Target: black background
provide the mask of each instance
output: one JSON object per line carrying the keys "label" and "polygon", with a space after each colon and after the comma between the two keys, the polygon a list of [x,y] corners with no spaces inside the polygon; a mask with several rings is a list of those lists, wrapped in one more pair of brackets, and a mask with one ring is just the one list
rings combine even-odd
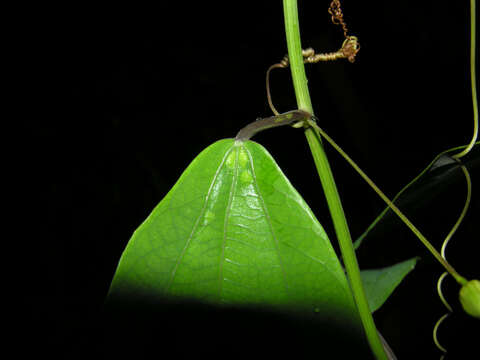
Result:
{"label": "black background", "polygon": [[[47,352],[65,359],[97,354],[102,331],[99,321],[103,302],[118,259],[133,231],[164,196],[190,162],[203,149],[218,139],[233,137],[239,129],[259,117],[271,115],[265,96],[265,70],[286,53],[281,1],[249,3],[227,2],[163,2],[158,6],[77,5],[48,9],[30,26],[27,47],[30,74],[26,106],[37,114],[21,122],[25,148],[21,179],[32,195],[21,206],[28,219],[25,229],[23,284],[26,289],[19,331],[35,340],[22,350],[30,353]],[[450,147],[465,144],[471,139],[472,117],[469,72],[469,2],[425,1],[370,2],[344,1],[343,8],[350,33],[359,37],[361,50],[354,65],[344,61],[306,66],[313,106],[320,124],[390,197],[432,160],[435,155]],[[393,220],[368,238],[358,254],[362,268],[380,267],[420,255],[419,265],[375,316],[377,325],[400,359],[439,357],[431,338],[432,326],[445,311],[435,291],[436,280],[443,270],[406,227]],[[301,130],[279,128],[260,134],[254,139],[266,147],[312,208],[335,244],[333,230],[310,154]],[[429,202],[411,204],[404,209],[437,248],[459,214],[466,194],[461,172]],[[330,147],[326,147],[354,238],[360,235],[384,206],[379,199]],[[327,12],[329,1],[300,1],[299,10],[303,46],[312,46],[319,52],[336,50],[344,40],[340,27],[332,25]],[[474,188],[470,212],[449,247],[448,258],[462,275],[478,278],[478,176],[472,173]],[[439,337],[455,359],[472,347],[473,337],[470,327],[479,323],[460,312],[455,282],[448,280],[445,285],[447,297],[457,311],[440,328]],[[273,101],[281,112],[296,108],[289,70],[276,70],[272,75]]]}

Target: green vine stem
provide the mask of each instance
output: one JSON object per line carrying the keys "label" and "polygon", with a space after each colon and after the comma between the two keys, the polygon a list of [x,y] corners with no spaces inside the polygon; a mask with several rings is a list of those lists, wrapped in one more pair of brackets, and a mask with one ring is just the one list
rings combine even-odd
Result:
{"label": "green vine stem", "polygon": [[[388,359],[374,323],[368,304],[360,275],[360,271],[353,246],[351,237],[331,169],[322,145],[320,138],[312,128],[306,128],[305,133],[322,185],[332,218],[350,285],[360,318],[371,349],[377,359]],[[313,114],[313,110],[308,89],[307,82],[303,60],[298,17],[297,0],[283,0],[286,34],[289,60],[298,108]]]}
{"label": "green vine stem", "polygon": [[470,68],[471,90],[473,110],[473,122],[474,120],[473,134],[472,138],[468,146],[461,152],[457,154],[453,155],[454,158],[459,159],[469,153],[475,144],[478,136],[479,126],[479,122],[478,103],[477,99],[476,78],[476,10],[476,0],[470,0]]}

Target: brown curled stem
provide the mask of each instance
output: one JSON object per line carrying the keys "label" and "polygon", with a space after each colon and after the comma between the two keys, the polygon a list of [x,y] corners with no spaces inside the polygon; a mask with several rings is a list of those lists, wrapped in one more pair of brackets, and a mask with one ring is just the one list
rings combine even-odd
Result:
{"label": "brown curled stem", "polygon": [[299,127],[303,125],[311,116],[308,112],[301,110],[296,110],[277,115],[265,118],[261,118],[241,129],[238,133],[235,139],[240,141],[244,141],[248,140],[256,134],[264,130],[276,127],[282,126],[291,125],[295,127]]}

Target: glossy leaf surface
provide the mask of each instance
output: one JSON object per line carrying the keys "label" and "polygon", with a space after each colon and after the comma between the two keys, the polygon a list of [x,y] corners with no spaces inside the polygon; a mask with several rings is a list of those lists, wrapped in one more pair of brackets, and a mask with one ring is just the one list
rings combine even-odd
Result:
{"label": "glossy leaf surface", "polygon": [[215,304],[246,305],[261,305],[327,314],[331,317],[348,319],[358,325],[357,314],[346,278],[336,255],[323,229],[303,199],[293,187],[268,152],[259,144],[249,141],[244,142],[227,139],[216,142],[203,151],[188,167],[175,185],[141,226],[135,231],[122,256],[112,283],[109,296],[122,296],[153,299],[178,298],[192,299]]}
{"label": "glossy leaf surface", "polygon": [[385,302],[394,290],[408,273],[413,270],[418,259],[417,258],[413,258],[382,269],[368,270],[361,271],[361,275],[364,287],[371,312],[378,310]]}
{"label": "glossy leaf surface", "polygon": [[[427,211],[431,211],[432,204],[440,198],[444,198],[448,199],[448,194],[452,194],[452,189],[457,188],[463,190],[465,186],[465,176],[458,163],[446,155],[455,151],[449,150],[440,154],[391,200],[403,211],[410,214],[414,214]],[[387,236],[399,226],[405,225],[398,221],[398,216],[386,207],[377,218],[355,242],[355,248],[358,248],[364,239],[368,237],[370,233],[382,234],[381,236]],[[462,162],[472,174],[480,165],[480,148],[477,144],[466,158],[462,159]],[[454,152],[459,152],[459,149]]]}

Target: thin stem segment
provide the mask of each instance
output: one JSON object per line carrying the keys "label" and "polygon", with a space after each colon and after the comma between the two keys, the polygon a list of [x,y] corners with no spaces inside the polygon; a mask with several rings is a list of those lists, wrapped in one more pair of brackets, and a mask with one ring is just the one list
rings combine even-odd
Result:
{"label": "thin stem segment", "polygon": [[314,122],[310,121],[310,125],[317,130],[319,134],[331,144],[354,169],[382,199],[410,229],[432,254],[456,280],[461,285],[467,284],[467,280],[459,274],[433,246],[418,229],[382,191],[377,186],[343,150]]}
{"label": "thin stem segment", "polygon": [[477,96],[476,79],[476,11],[476,0],[470,0],[470,68],[471,90],[473,110],[473,135],[471,140],[468,146],[461,152],[457,154],[453,155],[454,158],[459,159],[469,153],[475,144],[478,137],[479,127],[479,117]]}

